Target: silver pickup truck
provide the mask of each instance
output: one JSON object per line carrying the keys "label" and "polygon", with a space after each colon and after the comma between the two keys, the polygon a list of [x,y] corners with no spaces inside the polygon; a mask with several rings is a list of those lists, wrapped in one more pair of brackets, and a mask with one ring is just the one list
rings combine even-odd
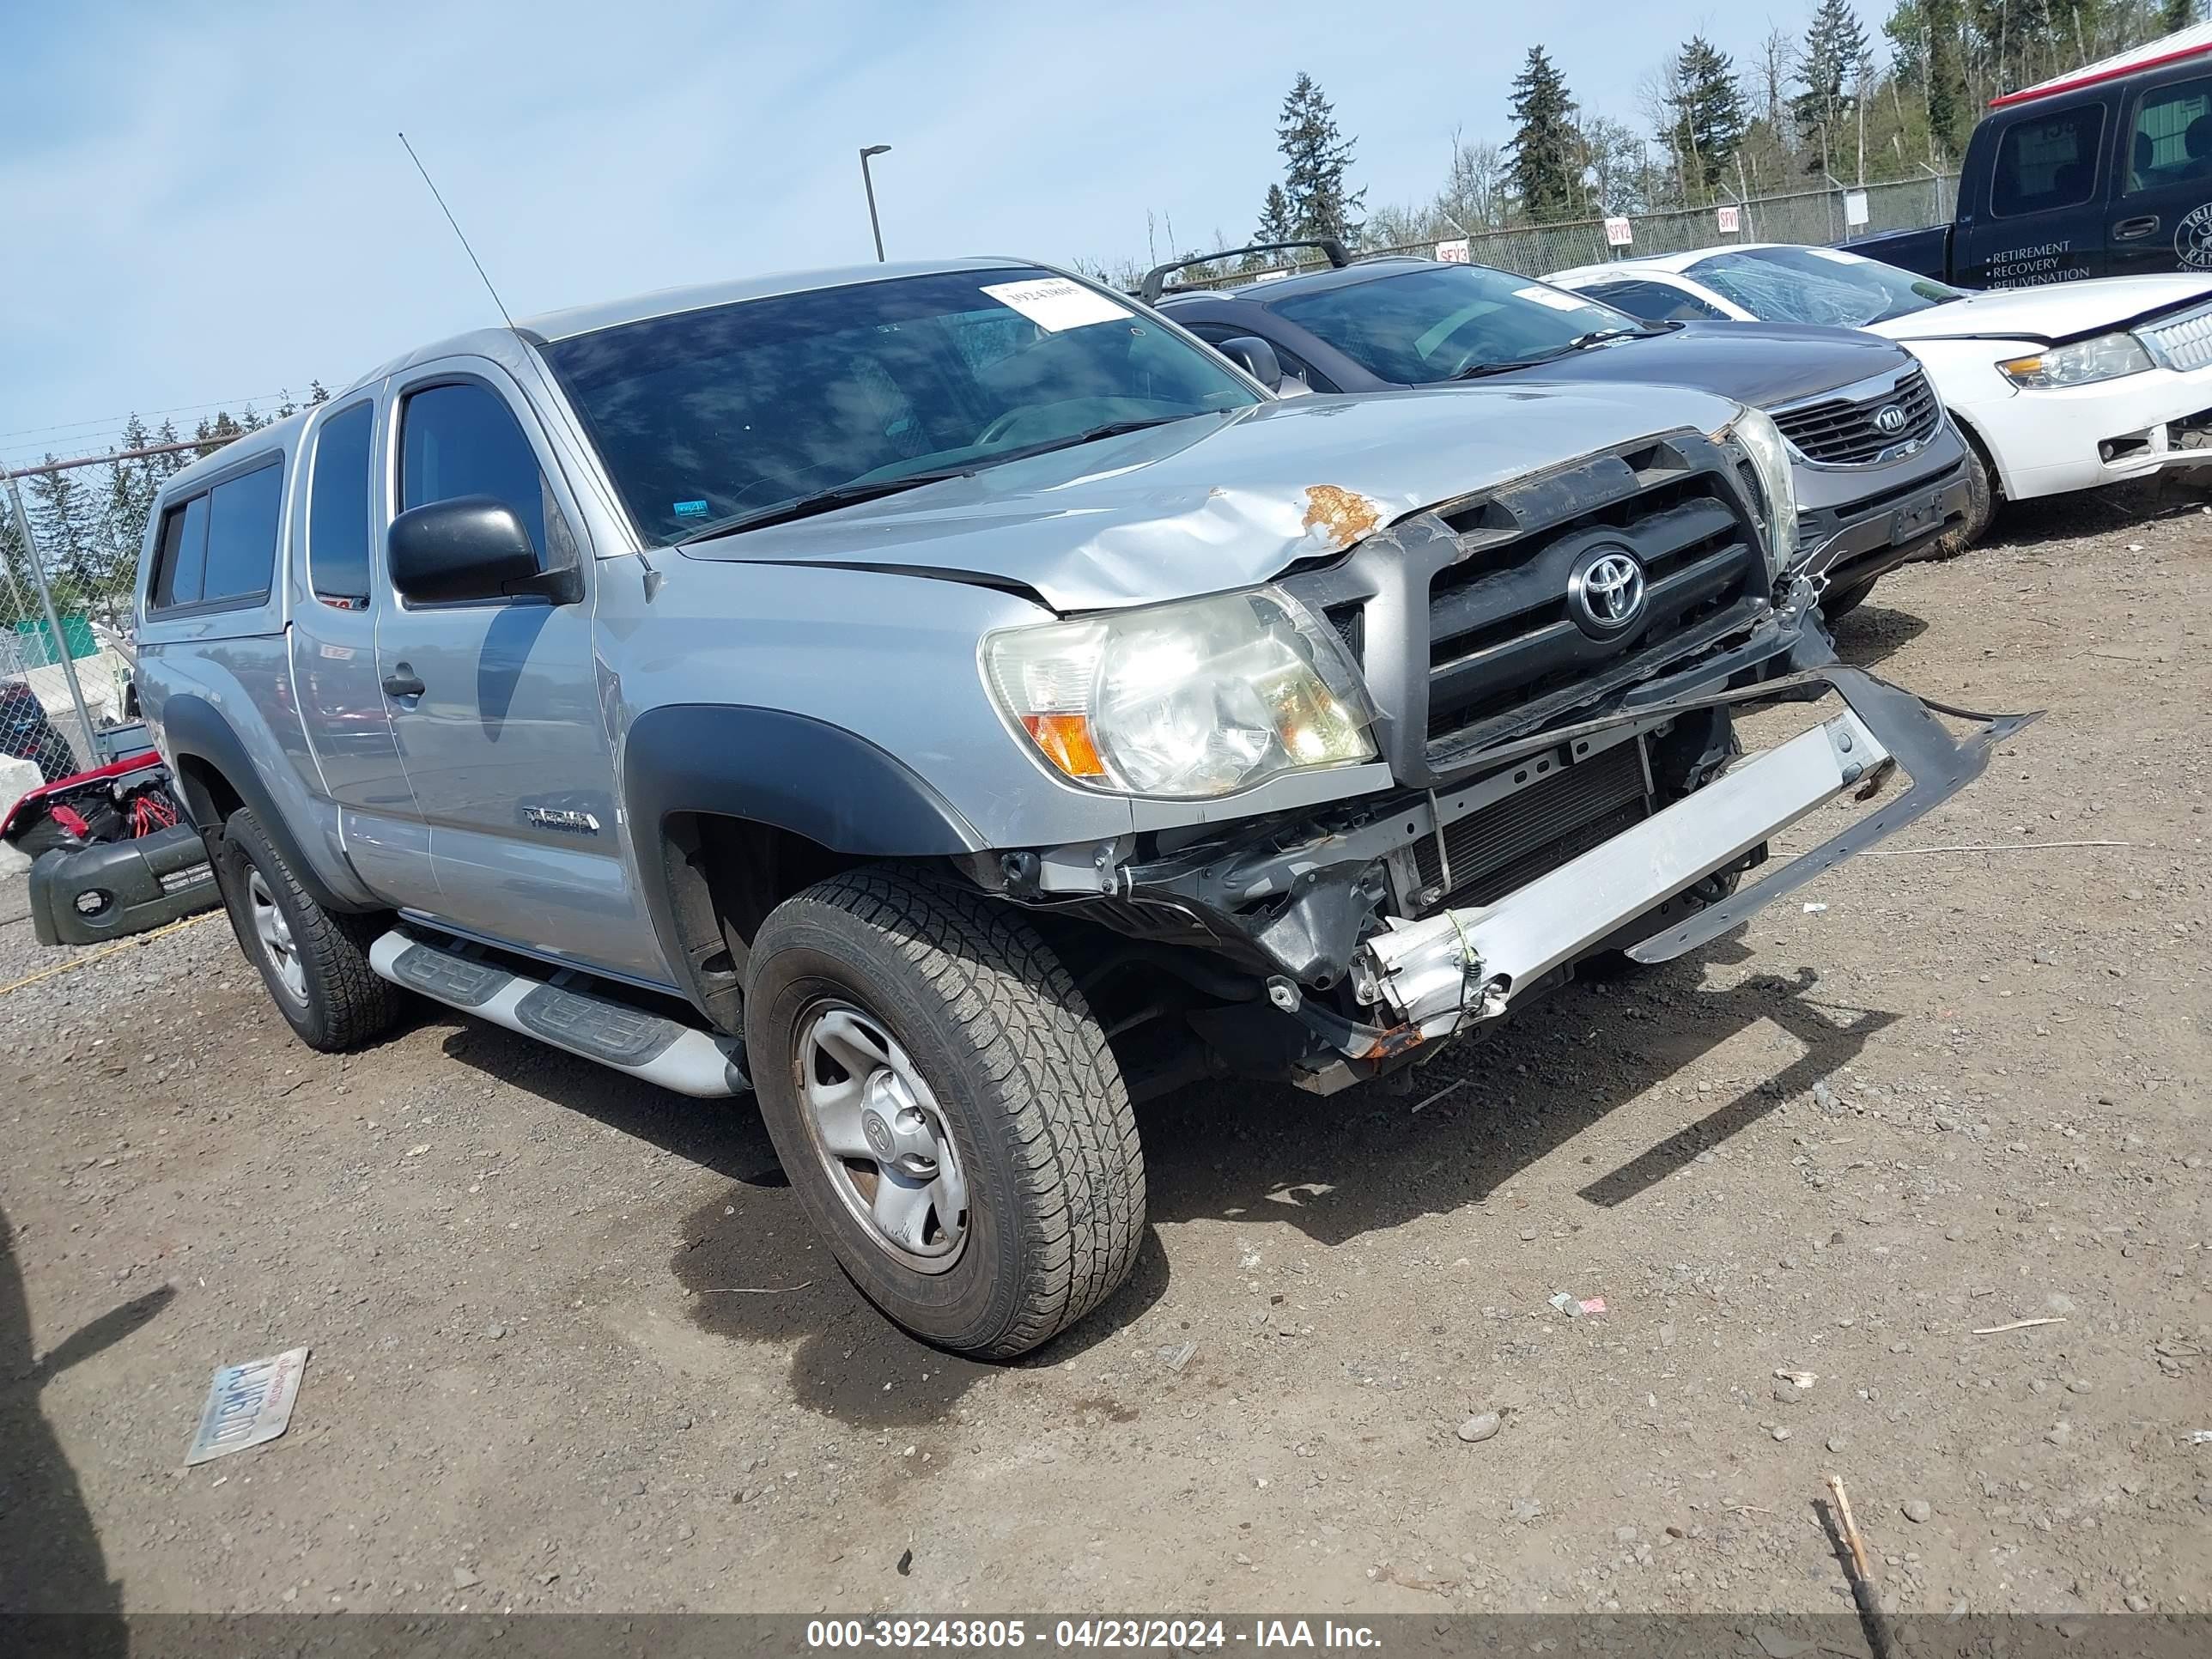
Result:
{"label": "silver pickup truck", "polygon": [[[331,1050],[373,1040],[413,992],[663,1087],[710,1098],[753,1090],[800,1201],[857,1285],[901,1325],[951,1350],[1017,1355],[1086,1315],[1129,1273],[1146,1222],[1133,1099],[1225,1073],[1332,1091],[1420,1061],[1536,999],[1600,952],[1650,963],[1688,951],[1966,785],[2020,720],[1988,717],[1961,743],[1913,696],[1837,665],[1797,558],[1789,451],[1765,415],[1684,389],[1543,385],[1285,399],[1159,315],[1061,270],[981,258],[716,285],[556,314],[421,349],[175,476],[154,507],[140,590],[142,704],[216,867],[240,942],[302,1041]],[[1824,845],[1737,890],[1774,834],[1841,793],[1889,797]],[[1745,758],[1731,711],[1826,697],[1788,742]]]}

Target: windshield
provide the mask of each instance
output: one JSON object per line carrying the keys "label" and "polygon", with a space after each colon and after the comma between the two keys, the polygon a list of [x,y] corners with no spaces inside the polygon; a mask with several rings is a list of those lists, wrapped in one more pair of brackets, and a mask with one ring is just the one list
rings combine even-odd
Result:
{"label": "windshield", "polygon": [[1722,252],[1694,263],[1685,272],[1763,320],[1851,326],[1892,319],[1964,297],[1960,290],[1887,264],[1838,251],[1813,247],[1773,247]]}
{"label": "windshield", "polygon": [[796,505],[831,491],[854,497],[887,492],[906,476],[957,474],[1115,430],[1244,408],[1261,399],[1218,359],[1112,297],[1042,270],[1012,268],[902,277],[732,303],[600,330],[544,346],[544,356],[585,422],[630,514],[648,537],[672,543],[748,520],[795,516]]}
{"label": "windshield", "polygon": [[1517,367],[1565,355],[1595,333],[1651,331],[1636,319],[1598,301],[1484,266],[1438,264],[1272,301],[1267,308],[1304,327],[1384,380],[1408,385],[1449,380],[1473,369]]}

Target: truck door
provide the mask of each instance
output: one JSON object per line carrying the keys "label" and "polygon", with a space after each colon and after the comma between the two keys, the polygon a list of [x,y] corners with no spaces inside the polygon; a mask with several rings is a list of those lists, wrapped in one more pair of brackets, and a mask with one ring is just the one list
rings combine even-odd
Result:
{"label": "truck door", "polygon": [[2118,168],[2109,214],[2112,274],[2191,270],[2212,273],[2212,76],[2201,66],[2195,76],[2142,88],[2130,98],[2124,166]]}
{"label": "truck door", "polygon": [[394,905],[435,908],[437,894],[422,819],[403,767],[376,662],[375,627],[392,599],[381,574],[373,526],[380,521],[374,488],[377,399],[374,393],[337,404],[317,419],[309,436],[303,473],[307,482],[304,528],[290,572],[292,679],[306,740],[325,793],[337,805],[347,857],[366,885]]}
{"label": "truck door", "polygon": [[2106,134],[2112,125],[2106,103],[2093,98],[2057,107],[2033,102],[1988,118],[1997,126],[1989,173],[1977,181],[1971,212],[1963,211],[1954,237],[1954,279],[1969,289],[2033,286],[2106,275]]}
{"label": "truck door", "polygon": [[397,392],[390,477],[394,514],[431,501],[484,495],[509,505],[524,521],[546,568],[574,562],[586,582],[582,602],[556,605],[537,597],[427,605],[397,597],[377,626],[377,664],[403,760],[428,832],[441,897],[434,915],[464,932],[656,982],[665,978],[657,944],[627,873],[610,734],[600,700],[591,626],[597,573],[572,527],[581,521],[519,386],[501,367],[483,359],[454,359],[412,372]]}

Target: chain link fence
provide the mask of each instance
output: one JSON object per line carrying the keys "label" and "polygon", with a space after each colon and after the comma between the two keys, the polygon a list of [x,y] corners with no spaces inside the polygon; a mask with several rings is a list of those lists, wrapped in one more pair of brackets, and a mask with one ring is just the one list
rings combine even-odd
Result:
{"label": "chain link fence", "polygon": [[[1955,204],[1956,175],[1929,171],[1919,178],[1860,186],[1838,186],[1625,217],[1632,240],[1626,247],[1609,245],[1605,218],[1474,232],[1462,238],[1447,231],[1447,239],[1468,242],[1467,261],[1534,277],[1584,264],[1690,251],[1723,243],[1758,241],[1847,246],[1856,236],[1949,222]],[[1319,258],[1290,265],[1261,266],[1224,273],[1194,269],[1176,278],[1181,287],[1231,287],[1321,266]],[[1437,240],[1361,249],[1359,258],[1407,254],[1434,258]],[[1855,197],[1863,197],[1864,224],[1852,224]],[[1723,215],[1732,209],[1736,220],[1734,231],[1722,230]]]}
{"label": "chain link fence", "polygon": [[[137,718],[131,684],[134,655],[131,626],[132,595],[127,586],[116,592],[82,593],[47,573],[59,629],[50,623],[17,536],[9,536],[0,564],[0,757],[32,762],[46,782],[103,763],[107,757],[100,733]],[[131,572],[116,574],[117,582],[135,578],[135,560]]]}

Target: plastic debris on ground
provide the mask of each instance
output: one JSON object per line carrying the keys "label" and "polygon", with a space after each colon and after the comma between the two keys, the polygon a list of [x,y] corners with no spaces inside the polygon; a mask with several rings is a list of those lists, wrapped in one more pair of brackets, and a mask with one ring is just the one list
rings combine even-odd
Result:
{"label": "plastic debris on ground", "polygon": [[1548,1298],[1548,1305],[1569,1318],[1607,1314],[1607,1309],[1604,1297],[1577,1298],[1564,1291],[1556,1293]]}
{"label": "plastic debris on ground", "polygon": [[286,1432],[310,1350],[301,1346],[271,1357],[216,1369],[186,1461],[187,1467],[265,1443]]}
{"label": "plastic debris on ground", "polygon": [[1826,913],[1829,908],[1825,902],[1808,902],[1803,904],[1803,913],[1808,915]]}
{"label": "plastic debris on ground", "polygon": [[1817,1374],[1811,1371],[1785,1369],[1776,1369],[1772,1375],[1778,1379],[1789,1382],[1800,1389],[1809,1389],[1814,1386],[1818,1379]]}

